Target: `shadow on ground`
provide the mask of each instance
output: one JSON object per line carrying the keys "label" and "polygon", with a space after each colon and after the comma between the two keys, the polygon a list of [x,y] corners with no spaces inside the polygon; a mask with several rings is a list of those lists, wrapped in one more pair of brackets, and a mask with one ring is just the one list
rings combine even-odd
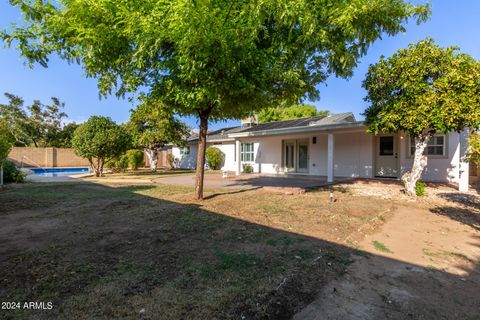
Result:
{"label": "shadow on ground", "polygon": [[[357,259],[373,259],[376,269],[369,271],[373,278],[391,277],[390,292],[378,292],[381,305],[368,309],[368,319],[406,319],[473,318],[478,315],[478,295],[472,295],[472,290],[478,290],[478,261],[474,269],[464,270],[470,275],[462,278],[450,274],[371,254],[331,242],[253,223],[205,210],[202,203],[185,203],[153,197],[156,191],[166,196],[191,190],[179,187],[152,186],[115,187],[86,183],[33,185],[0,191],[0,282],[0,301],[53,301],[53,310],[0,310],[2,319],[30,318],[49,319],[53,318],[196,319],[288,319],[308,305],[332,279],[354,276],[349,270]],[[332,288],[332,296],[343,293],[349,288]],[[415,289],[406,293],[397,291],[405,284]],[[359,319],[354,313],[350,319]]]}

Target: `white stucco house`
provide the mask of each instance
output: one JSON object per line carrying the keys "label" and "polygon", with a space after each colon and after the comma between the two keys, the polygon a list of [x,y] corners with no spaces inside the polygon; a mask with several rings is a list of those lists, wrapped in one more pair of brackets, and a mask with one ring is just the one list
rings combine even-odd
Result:
{"label": "white stucco house", "polygon": [[[223,170],[235,171],[238,176],[242,171],[242,164],[247,163],[252,165],[255,173],[282,175],[305,175],[326,176],[330,183],[337,177],[368,178],[400,178],[404,172],[411,168],[413,161],[412,154],[413,150],[410,137],[402,133],[374,135],[367,133],[365,124],[356,120],[352,112],[323,117],[313,117],[226,128],[209,132],[207,139],[208,146],[214,145],[220,149],[224,156]],[[437,134],[431,140],[426,151],[428,163],[422,177],[423,181],[441,182],[457,184],[461,191],[468,191],[469,169],[468,163],[463,160],[467,150],[468,130],[461,133]],[[183,148],[173,147],[172,152],[181,168],[195,168],[197,153],[197,137],[192,137],[189,141],[188,146]]]}

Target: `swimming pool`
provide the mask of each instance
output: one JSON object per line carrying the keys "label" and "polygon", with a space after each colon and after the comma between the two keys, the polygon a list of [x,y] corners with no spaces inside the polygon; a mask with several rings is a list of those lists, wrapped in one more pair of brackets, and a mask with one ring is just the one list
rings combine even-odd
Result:
{"label": "swimming pool", "polygon": [[34,175],[41,176],[49,177],[62,176],[66,176],[78,174],[86,173],[90,172],[90,168],[86,167],[79,167],[75,168],[32,168],[31,170],[33,171]]}

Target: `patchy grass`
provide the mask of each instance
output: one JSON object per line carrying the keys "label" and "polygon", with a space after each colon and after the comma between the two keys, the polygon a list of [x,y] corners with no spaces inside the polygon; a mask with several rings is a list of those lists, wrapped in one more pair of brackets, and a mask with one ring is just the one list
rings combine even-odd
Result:
{"label": "patchy grass", "polygon": [[[63,183],[59,184],[34,184],[8,188],[0,193],[0,215],[3,221],[0,227],[0,283],[0,297],[2,301],[53,301],[54,310],[33,313],[30,309],[2,312],[6,319],[35,317],[41,319],[61,318],[184,319],[287,319],[313,299],[326,281],[343,273],[351,261],[349,248],[338,244],[348,237],[363,237],[357,231],[375,216],[391,206],[390,202],[379,200],[373,202],[367,197],[352,197],[347,193],[337,195],[336,204],[328,203],[328,192],[322,190],[294,196],[273,194],[263,191],[208,190],[206,196],[215,196],[203,202],[192,201],[192,188],[166,185],[133,186],[84,183]],[[373,224],[366,232],[373,232],[378,225]]]}
{"label": "patchy grass", "polygon": [[373,242],[372,240],[372,245],[379,251],[386,253],[393,253],[387,246],[380,242],[376,240],[374,240]]}

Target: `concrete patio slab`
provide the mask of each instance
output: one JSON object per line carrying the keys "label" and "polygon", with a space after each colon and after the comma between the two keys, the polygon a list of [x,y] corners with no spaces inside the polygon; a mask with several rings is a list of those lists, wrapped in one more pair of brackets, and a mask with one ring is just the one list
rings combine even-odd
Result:
{"label": "concrete patio slab", "polygon": [[[222,174],[206,174],[204,183],[206,188],[220,188],[243,189],[257,188],[261,187],[282,189],[283,188],[308,189],[328,185],[326,177],[318,176],[278,176],[254,174],[244,175],[236,177],[222,178]],[[195,175],[183,175],[179,176],[172,176],[154,179],[153,182],[161,184],[168,184],[190,186],[194,186],[195,180]]]}

